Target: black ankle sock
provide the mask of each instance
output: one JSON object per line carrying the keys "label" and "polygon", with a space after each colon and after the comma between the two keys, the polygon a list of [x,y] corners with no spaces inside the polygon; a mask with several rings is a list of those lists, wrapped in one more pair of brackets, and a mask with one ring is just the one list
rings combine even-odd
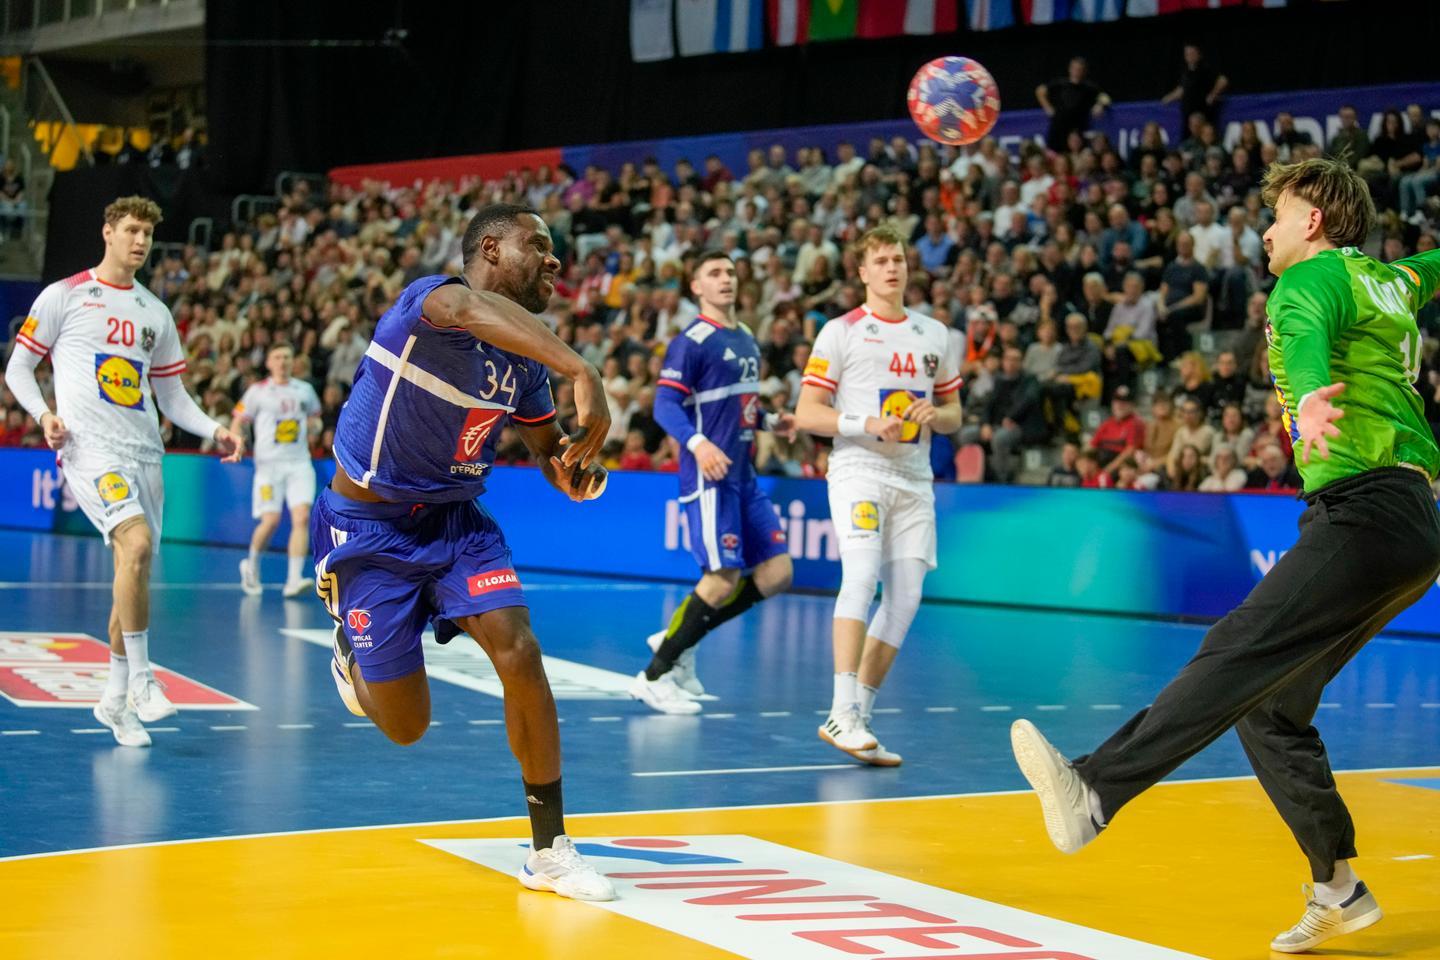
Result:
{"label": "black ankle sock", "polygon": [[765,598],[751,577],[743,577],[729,600],[719,608],[709,623],[708,629],[713,630],[724,623],[743,613]]}
{"label": "black ankle sock", "polygon": [[670,629],[645,671],[647,679],[654,681],[672,668],[676,659],[681,653],[697,644],[708,630],[717,610],[692,592],[677,613]]}
{"label": "black ankle sock", "polygon": [[558,778],[552,782],[538,785],[524,782],[528,810],[532,828],[532,849],[537,850],[546,849],[553,845],[554,839],[565,832],[563,815],[562,781]]}

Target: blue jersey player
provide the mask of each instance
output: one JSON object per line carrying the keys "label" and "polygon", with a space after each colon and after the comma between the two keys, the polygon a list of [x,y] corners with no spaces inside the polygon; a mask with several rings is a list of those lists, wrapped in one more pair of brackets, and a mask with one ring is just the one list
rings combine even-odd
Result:
{"label": "blue jersey player", "polygon": [[680,480],[691,548],[703,574],[666,628],[647,639],[654,656],[632,685],[629,693],[662,713],[698,713],[703,690],[694,668],[695,647],[708,632],[768,597],[789,589],[793,572],[785,534],[769,498],[758,488],[751,453],[756,428],[768,428],[794,436],[793,414],[761,414],[758,391],[760,357],[753,334],[731,316],[737,287],[735,267],[726,252],[710,251],[698,256],[690,289],[699,301],[701,316],[669,343],[656,395],[655,418],[681,444]]}
{"label": "blue jersey player", "polygon": [[[421,631],[430,620],[442,642],[466,632],[485,650],[502,682],[510,746],[520,764],[532,825],[533,847],[519,878],[525,886],[589,901],[614,899],[613,885],[582,859],[564,832],[558,719],[507,541],[493,518],[479,503],[502,428],[512,422],[551,483],[576,501],[598,496],[604,485],[604,469],[590,464],[607,432],[609,419],[598,374],[532,315],[549,301],[558,267],[548,229],[539,216],[522,207],[496,204],[480,209],[462,239],[463,276],[422,278],[410,284],[378,322],[335,432],[336,475],[313,510],[312,537],[318,591],[336,623],[332,672],[343,700],[354,714],[367,716],[392,740],[405,746],[419,740],[430,723],[430,696],[421,645]],[[574,437],[563,436],[556,425],[546,366],[573,379],[580,426]]]}

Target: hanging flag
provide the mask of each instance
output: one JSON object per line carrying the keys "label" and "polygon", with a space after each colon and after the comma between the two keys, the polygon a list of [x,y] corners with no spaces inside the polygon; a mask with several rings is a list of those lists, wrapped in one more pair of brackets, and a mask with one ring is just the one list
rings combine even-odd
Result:
{"label": "hanging flag", "polygon": [[1090,22],[1110,21],[1119,19],[1121,11],[1121,0],[1074,0],[1072,7],[1072,16],[1075,21]]}
{"label": "hanging flag", "polygon": [[672,58],[676,55],[672,36],[673,12],[671,0],[631,0],[631,13],[630,32],[632,59],[636,62],[649,62]]}
{"label": "hanging flag", "polygon": [[778,46],[787,46],[806,43],[808,39],[811,0],[767,0],[770,35],[774,44]]}
{"label": "hanging flag", "polygon": [[814,41],[850,39],[856,37],[859,0],[812,0],[809,24],[809,40]]}
{"label": "hanging flag", "polygon": [[1021,0],[1021,14],[1024,21],[1029,24],[1048,24],[1070,20],[1071,10],[1071,0]]}
{"label": "hanging flag", "polygon": [[864,38],[878,38],[904,35],[927,35],[958,31],[958,0],[859,0],[857,19],[857,35]]}
{"label": "hanging flag", "polygon": [[1014,26],[1015,20],[1011,0],[966,0],[968,12],[968,24],[971,30],[982,31],[1002,29]]}
{"label": "hanging flag", "polygon": [[680,55],[685,56],[701,55],[718,52],[741,52],[760,48],[763,44],[763,8],[760,0],[675,0],[675,13]]}
{"label": "hanging flag", "polygon": [[1131,17],[1147,17],[1157,15],[1159,11],[1157,0],[1127,0],[1126,14]]}

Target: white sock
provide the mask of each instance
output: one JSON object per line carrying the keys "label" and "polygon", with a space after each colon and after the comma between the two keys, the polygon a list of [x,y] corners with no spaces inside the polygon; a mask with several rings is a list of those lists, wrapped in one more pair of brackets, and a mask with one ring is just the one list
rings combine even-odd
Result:
{"label": "white sock", "polygon": [[129,670],[127,657],[110,652],[110,671],[102,699],[113,701],[125,698],[128,687]]}
{"label": "white sock", "polygon": [[288,556],[288,583],[294,583],[302,579],[305,560],[305,556]]}
{"label": "white sock", "polygon": [[874,701],[878,692],[878,688],[862,683],[857,683],[859,709],[862,717],[868,720],[872,714]]}
{"label": "white sock", "polygon": [[1338,905],[1349,899],[1354,893],[1359,879],[1346,859],[1335,862],[1332,879],[1327,882],[1315,882],[1314,887],[1315,900],[1328,905]]}
{"label": "white sock", "polygon": [[258,567],[259,551],[252,547],[249,551],[248,556],[248,561],[258,577]]}
{"label": "white sock", "polygon": [[148,629],[134,632],[121,632],[126,652],[125,657],[129,663],[129,671],[131,679],[137,679],[154,673],[148,657]]}
{"label": "white sock", "polygon": [[859,699],[857,691],[858,682],[856,672],[834,673],[834,682],[831,715],[838,715],[858,704]]}

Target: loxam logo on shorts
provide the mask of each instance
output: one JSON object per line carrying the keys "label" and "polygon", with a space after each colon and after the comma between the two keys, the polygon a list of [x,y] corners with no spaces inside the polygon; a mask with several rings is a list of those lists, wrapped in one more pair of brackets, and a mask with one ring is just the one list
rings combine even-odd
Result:
{"label": "loxam logo on shorts", "polygon": [[477,574],[467,578],[468,593],[472,596],[478,596],[500,590],[519,589],[521,585],[517,575],[513,569],[506,568]]}

